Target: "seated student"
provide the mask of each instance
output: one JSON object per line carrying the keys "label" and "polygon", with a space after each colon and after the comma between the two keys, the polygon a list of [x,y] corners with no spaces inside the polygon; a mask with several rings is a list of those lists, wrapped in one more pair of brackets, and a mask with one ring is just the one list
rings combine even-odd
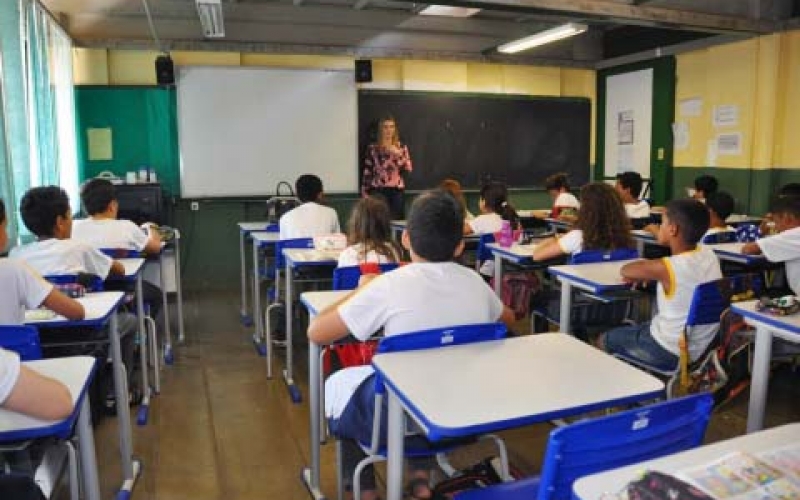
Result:
{"label": "seated student", "polygon": [[625,212],[621,198],[615,189],[604,183],[591,183],[582,188],[580,194],[580,208],[574,229],[561,236],[552,237],[537,244],[534,249],[533,256],[534,260],[548,260],[564,255],[570,255],[586,250],[613,250],[623,248],[636,248],[631,233],[631,224]]}
{"label": "seated student", "polygon": [[701,175],[694,180],[694,187],[689,189],[690,197],[702,202],[705,202],[708,196],[714,193],[718,190],[718,182],[716,178],[710,175]]}
{"label": "seated student", "polygon": [[320,204],[323,198],[323,185],[321,179],[315,175],[306,174],[299,177],[296,181],[296,193],[302,204],[286,213],[279,220],[280,239],[308,238],[341,232],[338,217],[334,209]]}
{"label": "seated student", "polygon": [[[510,325],[514,317],[478,274],[452,261],[463,249],[462,233],[463,219],[461,207],[453,197],[441,190],[422,194],[414,201],[402,239],[403,245],[410,251],[412,263],[392,272],[376,277],[319,314],[311,323],[308,330],[309,339],[319,344],[329,344],[350,334],[361,340],[366,340],[383,326],[385,336],[447,326],[502,321]],[[374,414],[374,376],[372,367],[368,365],[337,371],[326,382],[325,391],[326,415],[335,434],[349,439],[343,441],[344,478],[351,481],[355,465],[364,456],[354,440],[370,441]],[[431,498],[427,465],[413,459],[411,466],[414,470],[409,487],[412,498]],[[373,467],[368,466],[362,476],[363,492],[360,500],[372,500],[377,498]]]}
{"label": "seated student", "polygon": [[73,409],[72,397],[67,388],[60,382],[40,374],[33,370],[23,366],[17,354],[13,352],[0,348],[0,407],[37,418],[56,421],[64,419],[72,413]]}
{"label": "seated student", "polygon": [[20,204],[20,212],[25,225],[38,239],[31,243],[13,248],[9,254],[11,258],[24,261],[43,276],[81,273],[88,273],[99,276],[104,281],[110,274],[124,276],[125,271],[123,265],[83,242],[71,239],[72,229],[72,218],[68,196],[64,190],[56,186],[31,188],[23,197]]}
{"label": "seated student", "polygon": [[710,223],[709,228],[703,236],[703,238],[709,235],[724,232],[736,231],[732,226],[727,225],[726,220],[733,212],[735,204],[735,200],[729,193],[722,191],[711,193],[706,199],[706,205],[708,209],[710,217]]}
{"label": "seated student", "polygon": [[[621,354],[662,369],[676,369],[680,354],[679,339],[686,321],[696,285],[722,278],[719,261],[711,248],[697,244],[709,225],[709,212],[703,204],[695,200],[683,199],[668,202],[658,236],[659,243],[670,246],[672,255],[658,260],[642,260],[627,264],[620,269],[624,281],[631,283],[657,281],[657,312],[651,322],[617,328],[600,335],[596,342],[598,347],[612,354]],[[716,325],[704,325],[693,328],[688,348],[690,359],[695,360],[704,352],[715,335]]]}
{"label": "seated student", "polygon": [[650,205],[644,200],[640,200],[639,197],[641,193],[643,183],[641,175],[637,172],[630,171],[618,174],[616,180],[615,188],[621,197],[628,217],[632,219],[640,219],[650,217]]}
{"label": "seated student", "polygon": [[452,179],[445,179],[439,184],[439,188],[448,192],[456,199],[463,208],[465,220],[469,221],[476,217],[469,211],[460,183],[456,180]]}
{"label": "seated student", "polygon": [[510,222],[512,229],[519,229],[519,217],[514,209],[509,203],[507,186],[499,182],[491,182],[484,185],[480,192],[479,206],[481,214],[473,219],[465,221],[464,230],[464,234],[487,234],[494,233],[502,229],[502,221],[507,220]]}
{"label": "seated student", "polygon": [[339,255],[338,267],[356,266],[365,263],[392,263],[397,262],[401,259],[402,251],[391,238],[390,216],[389,207],[383,199],[367,196],[359,200],[354,206],[348,222],[348,247]]}
{"label": "seated student", "polygon": [[[775,195],[779,197],[789,196],[800,197],[800,183],[790,183],[781,187]],[[774,221],[771,213],[766,213],[759,227],[760,233],[763,235],[770,235],[774,233]]]}
{"label": "seated student", "polygon": [[563,173],[559,173],[549,176],[545,181],[545,187],[548,192],[554,201],[550,216],[553,218],[559,218],[563,216],[574,216],[576,211],[580,208],[580,204],[575,196],[570,191],[570,187],[567,174]]}
{"label": "seated student", "polygon": [[769,260],[773,262],[785,262],[786,276],[788,286],[794,294],[800,296],[800,196],[778,196],[772,203],[771,209],[772,217],[774,221],[776,234],[762,238],[754,242],[743,245],[742,252],[748,254],[762,254]]}

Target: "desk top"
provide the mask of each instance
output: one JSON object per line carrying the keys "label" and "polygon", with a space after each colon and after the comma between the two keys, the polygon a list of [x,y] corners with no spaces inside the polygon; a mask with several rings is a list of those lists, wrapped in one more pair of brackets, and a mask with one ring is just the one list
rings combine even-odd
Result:
{"label": "desk top", "polygon": [[250,236],[256,245],[261,246],[275,243],[279,241],[280,237],[279,232],[272,231],[266,232],[268,231],[258,230],[260,231],[251,232]]}
{"label": "desk top", "polygon": [[564,280],[568,281],[579,288],[587,290],[594,293],[600,293],[614,289],[622,289],[630,287],[630,285],[623,283],[620,271],[621,267],[638,259],[629,260],[573,265],[552,266],[548,268],[550,273],[555,275]]}
{"label": "desk top", "polygon": [[[401,231],[405,229],[407,225],[407,220],[391,220],[390,223],[390,227],[395,231]],[[468,241],[472,240],[476,241],[480,239],[481,234],[476,234],[472,234],[464,235],[464,239]]]}
{"label": "desk top", "polygon": [[267,221],[257,221],[255,222],[238,222],[237,225],[239,228],[240,232],[247,233],[255,231],[266,231],[268,227],[275,224]]}
{"label": "desk top", "polygon": [[284,248],[283,254],[287,262],[293,265],[299,264],[308,265],[324,265],[337,264],[341,250],[325,250]]}
{"label": "desk top", "polygon": [[501,246],[497,243],[490,243],[485,246],[494,254],[497,254],[506,260],[516,263],[520,263],[528,261],[533,261],[533,252],[536,246],[535,244],[523,245],[515,243],[508,247]]}
{"label": "desk top", "polygon": [[796,313],[788,316],[777,316],[758,311],[755,306],[758,301],[755,300],[733,303],[730,308],[735,312],[743,316],[747,320],[752,320],[757,321],[778,329],[798,335],[800,335],[800,313]]}
{"label": "desk top", "polygon": [[116,259],[125,267],[125,280],[135,280],[145,264],[146,260],[145,258],[124,258],[120,259]]}
{"label": "desk top", "polygon": [[22,363],[27,367],[49,377],[57,380],[66,385],[72,397],[75,408],[72,415],[63,421],[57,422],[42,420],[27,416],[7,410],[0,409],[0,441],[6,442],[54,435],[62,437],[68,436],[72,426],[80,410],[80,402],[84,395],[95,366],[95,358],[88,356],[71,357],[32,361]]}
{"label": "desk top", "polygon": [[636,229],[631,232],[633,237],[638,240],[655,243],[656,239],[655,235],[645,230],[641,229]]}
{"label": "desk top", "polygon": [[730,243],[724,243],[708,245],[721,260],[726,260],[748,264],[762,263],[767,261],[763,255],[751,255],[743,254],[741,250],[745,243],[737,242],[732,242]]}
{"label": "desk top", "polygon": [[85,319],[76,321],[68,320],[60,315],[46,319],[29,319],[27,313],[25,324],[43,327],[99,326],[106,323],[124,298],[124,293],[117,291],[107,291],[91,293],[76,299],[79,302],[84,306],[85,312]]}
{"label": "desk top", "polygon": [[326,291],[306,292],[301,294],[300,298],[301,302],[305,305],[310,315],[315,315],[327,307],[353,291],[354,290],[337,290],[335,291]]}
{"label": "desk top", "polygon": [[800,423],[794,423],[742,436],[663,457],[584,477],[576,481],[573,486],[575,497],[581,500],[600,500],[607,493],[617,494],[631,481],[639,478],[644,470],[656,470],[670,474],[686,469],[712,462],[729,453],[738,452],[756,453],[782,447],[791,442],[796,442],[800,434]]}
{"label": "desk top", "polygon": [[566,334],[557,333],[533,335],[450,347],[380,354],[373,357],[373,365],[401,400],[405,408],[427,433],[431,440],[477,434],[520,426],[657,396],[663,392],[664,384],[660,380]]}

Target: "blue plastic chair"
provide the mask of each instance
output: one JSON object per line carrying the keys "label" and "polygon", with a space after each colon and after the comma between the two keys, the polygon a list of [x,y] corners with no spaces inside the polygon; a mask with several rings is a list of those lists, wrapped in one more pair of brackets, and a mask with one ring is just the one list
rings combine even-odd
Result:
{"label": "blue plastic chair", "polygon": [[550,433],[540,476],[468,491],[455,496],[455,500],[568,500],[572,498],[572,486],[575,480],[588,475],[691,449],[701,444],[709,421],[713,400],[711,394],[703,393],[635,409],[558,428]]}
{"label": "blue plastic chair", "polygon": [[721,231],[704,236],[701,241],[702,244],[715,244],[735,242],[737,241],[737,231]]}
{"label": "blue plastic chair", "polygon": [[22,361],[27,361],[42,359],[42,353],[38,331],[35,327],[22,325],[2,325],[0,328],[0,347],[16,352]]}
{"label": "blue plastic chair", "polygon": [[[436,348],[497,340],[506,338],[506,326],[502,323],[488,323],[438,328],[405,334],[383,337],[380,341],[376,354]],[[386,448],[380,441],[380,433],[386,386],[377,372],[375,378],[375,408],[371,440],[367,443],[358,442],[367,457],[356,466],[352,483],[354,498],[360,498],[360,476],[365,467],[374,463],[386,460]],[[434,444],[421,449],[406,446],[405,457],[422,457],[435,455],[442,469],[451,476],[456,472],[447,462],[443,455],[456,447],[452,442],[438,447]],[[494,441],[498,448],[501,461],[502,476],[509,478],[507,452],[503,441],[495,435],[487,434],[476,439]],[[337,468],[339,493],[343,495],[343,485],[340,442],[337,440]]]}
{"label": "blue plastic chair", "polygon": [[[345,267],[336,268],[333,273],[333,282],[332,284],[333,290],[348,290],[355,289],[358,285],[359,280],[362,275],[361,266],[349,266]],[[387,263],[385,264],[380,264],[379,266],[381,274],[394,270],[398,267],[398,263]]]}
{"label": "blue plastic chair", "polygon": [[484,261],[495,258],[487,245],[491,243],[495,243],[495,239],[494,234],[490,233],[480,235],[478,242],[478,245],[476,253],[476,271],[479,271],[481,266]]}

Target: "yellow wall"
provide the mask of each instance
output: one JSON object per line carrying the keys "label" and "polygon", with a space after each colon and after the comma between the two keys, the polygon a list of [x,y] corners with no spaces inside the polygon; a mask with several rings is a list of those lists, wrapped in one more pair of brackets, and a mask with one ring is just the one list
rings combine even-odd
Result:
{"label": "yellow wall", "polygon": [[[459,91],[532,95],[586,97],[592,100],[592,131],[591,162],[594,163],[595,72],[591,70],[550,67],[504,65],[460,62],[387,59],[374,59],[372,64],[373,82],[360,84],[360,88],[408,90]],[[158,53],[150,51],[127,50],[79,49],[73,53],[74,82],[80,85],[155,85],[154,61]],[[171,55],[177,67],[184,65],[227,65],[351,69],[354,63],[353,58],[341,56],[258,54],[227,52],[173,52]]]}
{"label": "yellow wall", "polygon": [[[719,132],[742,132],[741,155],[718,155],[714,166],[745,169],[795,168],[800,167],[800,142],[796,139],[800,124],[799,114],[788,110],[800,110],[800,31],[763,36],[740,42],[712,47],[677,56],[676,120],[688,123],[690,140],[688,148],[675,150],[674,161],[675,166],[694,167],[707,166],[708,141],[713,141]],[[726,127],[714,127],[713,122],[713,108],[719,105],[738,105],[738,125]],[[702,112],[699,117],[681,116],[681,101],[695,98],[702,99]]]}

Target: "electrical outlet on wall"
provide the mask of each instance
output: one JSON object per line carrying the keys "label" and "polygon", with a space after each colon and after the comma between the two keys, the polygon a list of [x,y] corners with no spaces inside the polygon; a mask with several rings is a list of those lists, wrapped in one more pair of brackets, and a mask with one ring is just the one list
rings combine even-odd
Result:
{"label": "electrical outlet on wall", "polygon": [[195,201],[194,201],[190,203],[190,210],[193,211],[198,211],[199,209],[199,202]]}

